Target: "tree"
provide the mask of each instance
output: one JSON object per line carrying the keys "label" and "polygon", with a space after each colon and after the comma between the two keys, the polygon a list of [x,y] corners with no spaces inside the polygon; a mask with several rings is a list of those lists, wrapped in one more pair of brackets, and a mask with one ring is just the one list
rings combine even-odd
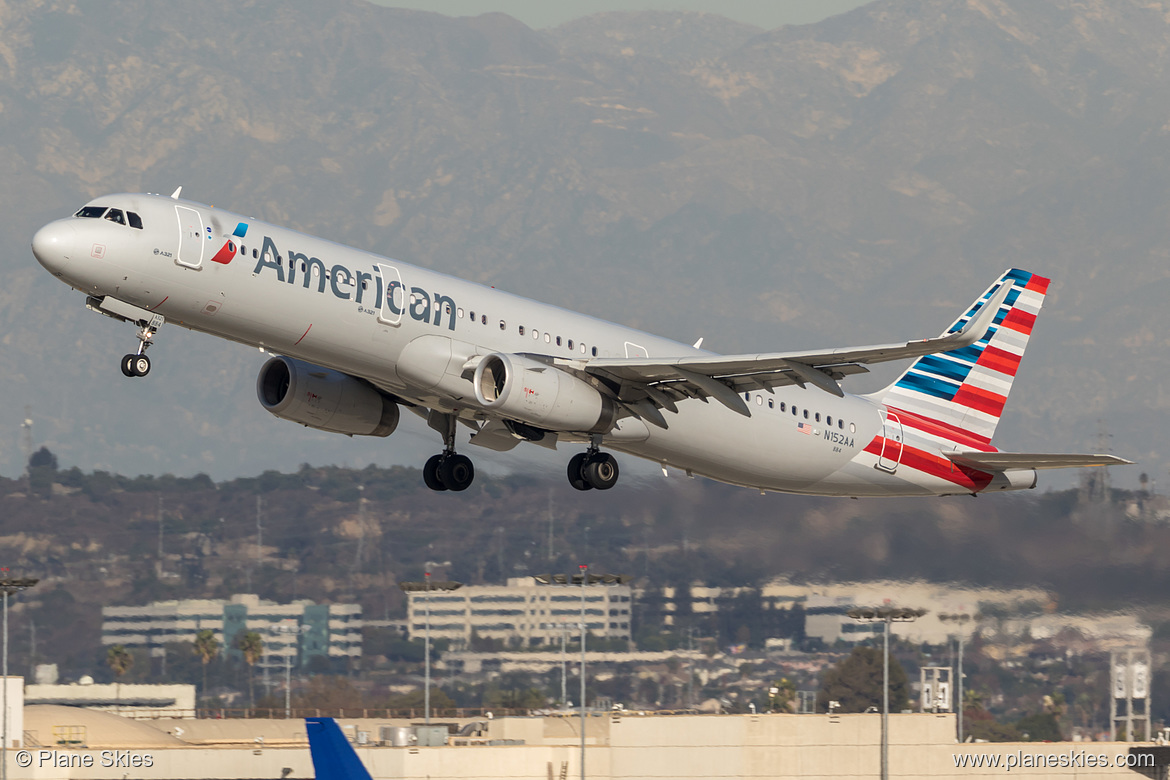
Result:
{"label": "tree", "polygon": [[120,679],[134,664],[134,657],[122,644],[111,646],[107,652],[107,664],[115,674],[116,682],[116,700],[120,700]]}
{"label": "tree", "polygon": [[[826,711],[830,701],[838,701],[842,712],[863,712],[870,707],[882,708],[883,652],[871,647],[858,646],[854,648],[851,654],[825,673],[817,699],[818,711]],[[889,710],[896,712],[908,707],[908,687],[905,671],[895,658],[891,656],[889,675]]]}
{"label": "tree", "polygon": [[39,468],[43,468],[55,472],[58,470],[58,461],[56,455],[51,452],[47,447],[43,446],[29,457],[28,467],[30,470]]}
{"label": "tree", "polygon": [[797,693],[796,684],[786,677],[773,681],[771,688],[777,691],[773,694],[770,689],[770,711],[775,712],[794,712],[796,708],[796,697]]}
{"label": "tree", "polygon": [[215,636],[215,632],[211,629],[204,629],[199,631],[193,644],[193,653],[200,657],[202,664],[202,696],[207,697],[207,665],[217,657],[220,649],[220,644]]}
{"label": "tree", "polygon": [[255,706],[254,683],[254,665],[263,655],[264,644],[261,635],[254,631],[242,631],[237,635],[236,648],[242,653],[249,670],[249,699],[253,707]]}

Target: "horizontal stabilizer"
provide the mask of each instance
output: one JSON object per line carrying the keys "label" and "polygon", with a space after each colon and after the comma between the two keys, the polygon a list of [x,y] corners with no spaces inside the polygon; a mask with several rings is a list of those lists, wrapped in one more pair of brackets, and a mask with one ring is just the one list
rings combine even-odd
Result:
{"label": "horizontal stabilizer", "polygon": [[1004,471],[1020,469],[1039,469],[1080,468],[1130,464],[1134,462],[1113,455],[1103,454],[984,452],[964,452],[946,453],[947,457],[955,464],[984,471]]}

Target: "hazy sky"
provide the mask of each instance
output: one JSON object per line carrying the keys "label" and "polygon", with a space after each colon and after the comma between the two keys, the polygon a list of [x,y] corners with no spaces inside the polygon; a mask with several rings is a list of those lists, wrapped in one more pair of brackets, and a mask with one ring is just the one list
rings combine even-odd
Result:
{"label": "hazy sky", "polygon": [[372,0],[381,5],[428,10],[452,16],[466,16],[498,11],[506,13],[534,28],[551,27],[589,14],[606,11],[669,10],[698,11],[713,13],[768,29],[788,24],[806,24],[862,6],[867,0]]}

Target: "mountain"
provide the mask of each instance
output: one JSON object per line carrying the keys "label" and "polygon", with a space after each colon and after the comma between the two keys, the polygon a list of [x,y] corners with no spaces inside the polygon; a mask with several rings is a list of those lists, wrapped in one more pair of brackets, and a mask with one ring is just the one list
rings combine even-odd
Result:
{"label": "mountain", "polygon": [[[18,428],[29,404],[35,440],[82,469],[229,476],[310,463],[418,463],[441,445],[417,420],[389,441],[364,442],[316,433],[270,418],[254,400],[252,385],[264,355],[165,326],[158,338],[150,380],[125,381],[115,363],[134,343],[132,329],[97,316],[35,264],[27,247],[34,229],[104,192],[183,189],[183,195],[530,296],[729,353],[875,343],[935,335],[1004,268],[1014,264],[1055,278],[996,442],[1007,449],[1096,450],[1099,428],[1115,436],[1114,448],[1154,475],[1163,468],[1170,367],[1160,305],[1169,289],[1170,111],[1166,11],[1133,1],[881,0],[812,25],[762,31],[711,15],[656,12],[603,14],[538,32],[500,13],[460,18],[347,2],[0,2],[0,231],[9,249],[2,255],[0,426],[13,433],[0,457],[0,474],[22,470]],[[481,468],[544,469],[534,457],[483,454]],[[891,377],[887,369],[850,386],[872,390]]]}

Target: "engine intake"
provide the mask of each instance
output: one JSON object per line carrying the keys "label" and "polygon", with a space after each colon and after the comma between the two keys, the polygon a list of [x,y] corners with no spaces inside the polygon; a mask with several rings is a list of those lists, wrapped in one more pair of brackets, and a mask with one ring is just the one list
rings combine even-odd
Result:
{"label": "engine intake", "polygon": [[604,433],[612,429],[616,414],[614,403],[591,385],[571,374],[541,362],[513,354],[495,353],[482,358],[475,370],[474,389],[477,400],[483,408],[494,411],[510,419],[546,430]]}
{"label": "engine intake", "polygon": [[257,378],[257,394],[262,407],[277,417],[329,432],[353,435],[389,436],[395,429],[400,419],[399,406],[367,383],[345,374],[287,357],[274,357],[264,364]]}

